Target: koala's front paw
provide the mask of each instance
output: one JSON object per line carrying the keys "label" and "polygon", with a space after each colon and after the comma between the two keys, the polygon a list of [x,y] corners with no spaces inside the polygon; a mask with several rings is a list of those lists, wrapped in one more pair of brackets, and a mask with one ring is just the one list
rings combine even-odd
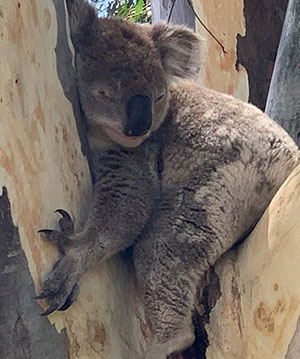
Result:
{"label": "koala's front paw", "polygon": [[78,270],[78,264],[75,259],[67,255],[57,261],[54,265],[52,271],[48,275],[42,286],[43,289],[41,294],[34,299],[46,299],[49,304],[48,308],[45,312],[41,313],[42,316],[46,316],[50,314],[56,310],[62,311],[68,309],[71,305],[76,299],[78,291],[78,286],[77,282],[79,281],[81,274]]}
{"label": "koala's front paw", "polygon": [[57,246],[59,250],[63,255],[54,265],[51,272],[47,276],[43,283],[42,293],[34,299],[46,299],[50,305],[47,310],[40,315],[46,316],[57,310],[67,310],[76,299],[78,291],[78,282],[82,274],[82,258],[78,246],[79,242],[74,234],[74,225],[70,216],[65,210],[60,209],[56,210],[62,217],[59,222],[61,231],[45,229],[37,231],[44,234],[46,239]]}

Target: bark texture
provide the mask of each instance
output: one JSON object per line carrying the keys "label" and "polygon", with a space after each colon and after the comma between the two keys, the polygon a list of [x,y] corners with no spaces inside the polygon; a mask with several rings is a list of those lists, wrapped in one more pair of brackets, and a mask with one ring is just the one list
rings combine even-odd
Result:
{"label": "bark texture", "polygon": [[285,20],[275,65],[266,107],[266,113],[277,122],[292,136],[296,143],[300,146],[300,20],[300,2],[297,0],[290,0]]}

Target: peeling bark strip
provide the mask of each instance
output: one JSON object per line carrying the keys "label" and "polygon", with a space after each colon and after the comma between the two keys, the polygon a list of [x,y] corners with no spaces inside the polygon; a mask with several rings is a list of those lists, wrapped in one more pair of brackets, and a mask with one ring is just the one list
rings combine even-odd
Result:
{"label": "peeling bark strip", "polygon": [[32,298],[35,294],[33,282],[28,267],[26,258],[20,244],[18,228],[14,226],[11,215],[10,204],[6,188],[2,188],[3,193],[0,197],[0,358],[11,359],[39,359],[43,358],[52,359],[61,359],[68,358],[68,343],[65,333],[58,334],[54,327],[49,325],[47,318],[41,318],[39,315],[41,308]]}
{"label": "peeling bark strip", "polygon": [[267,102],[266,113],[283,127],[290,135],[300,148],[300,0],[290,0],[284,24],[273,75]]}
{"label": "peeling bark strip", "polygon": [[244,0],[244,13],[246,24],[246,36],[242,37],[241,35],[237,35],[237,65],[242,64],[247,70],[249,82],[249,102],[264,110],[266,102],[277,50],[280,38],[284,17],[288,2],[288,0]]}

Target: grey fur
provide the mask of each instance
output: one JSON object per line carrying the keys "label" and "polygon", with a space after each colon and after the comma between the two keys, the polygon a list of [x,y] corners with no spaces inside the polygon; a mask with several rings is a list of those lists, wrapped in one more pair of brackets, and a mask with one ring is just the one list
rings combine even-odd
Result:
{"label": "grey fur", "polygon": [[[198,71],[199,55],[199,42],[197,36],[186,28],[172,25],[139,26],[117,19],[98,19],[88,4],[80,0],[68,0],[72,39],[75,47],[78,84],[81,101],[88,123],[96,177],[93,200],[84,231],[69,236],[53,231],[48,236],[64,254],[44,283],[42,296],[47,297],[51,308],[67,306],[73,301],[72,291],[84,272],[94,263],[105,259],[135,243],[134,248],[134,260],[139,284],[143,290],[146,314],[153,334],[145,354],[146,359],[166,359],[167,355],[191,345],[194,339],[191,317],[198,283],[207,269],[247,231],[254,226],[283,182],[299,161],[297,147],[284,130],[259,110],[230,96],[194,85],[187,80],[173,81],[175,77],[190,77]],[[135,95],[147,96],[152,100],[152,128],[140,137],[128,137],[123,134],[126,123],[126,103]]]}

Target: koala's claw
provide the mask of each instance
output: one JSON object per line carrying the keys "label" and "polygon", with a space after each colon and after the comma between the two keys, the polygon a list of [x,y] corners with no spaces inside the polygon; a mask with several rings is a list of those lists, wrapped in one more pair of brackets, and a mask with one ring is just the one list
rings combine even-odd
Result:
{"label": "koala's claw", "polygon": [[79,288],[78,284],[75,284],[70,294],[67,298],[65,303],[57,310],[62,311],[64,311],[68,309],[73,303],[76,300],[79,289]]}
{"label": "koala's claw", "polygon": [[59,220],[59,224],[61,231],[46,229],[42,229],[37,232],[45,234],[47,240],[52,243],[57,245],[59,250],[61,253],[65,253],[65,248],[72,245],[71,244],[72,240],[67,236],[74,234],[74,224],[72,220],[70,215],[65,210],[61,209],[57,209],[54,213],[58,213],[63,217]]}
{"label": "koala's claw", "polygon": [[49,304],[49,308],[45,312],[41,313],[42,316],[46,316],[52,313],[56,310],[63,311],[69,308],[76,299],[79,289],[79,287],[77,283],[80,278],[80,272],[77,271],[77,262],[73,259],[66,255],[60,259],[54,264],[53,268],[48,277],[43,283],[43,291],[38,295],[33,298],[38,300],[42,299],[46,299]]}
{"label": "koala's claw", "polygon": [[59,224],[62,232],[66,235],[70,235],[74,233],[74,223],[70,216],[68,212],[62,209],[58,209],[54,212],[57,213],[58,213],[63,217],[59,220]]}
{"label": "koala's claw", "polygon": [[[79,288],[77,284],[76,283],[73,287],[71,292],[67,298],[64,304],[60,307],[59,308],[59,304],[55,303],[51,304],[45,312],[40,313],[40,316],[47,316],[51,314],[56,310],[63,311],[67,310],[73,303],[76,300]],[[36,299],[44,299],[48,297],[51,294],[43,293],[40,295],[33,298]]]}
{"label": "koala's claw", "polygon": [[70,245],[71,240],[67,237],[69,236],[73,234],[74,234],[74,223],[70,216],[68,212],[62,209],[58,209],[54,212],[60,214],[62,218],[59,220],[59,224],[61,231],[46,229],[42,229],[37,232],[40,233],[44,233],[46,236],[47,240],[55,244],[59,247],[60,250],[69,245]]}
{"label": "koala's claw", "polygon": [[40,316],[47,316],[54,312],[58,307],[58,304],[53,304],[44,312],[40,313]]}
{"label": "koala's claw", "polygon": [[41,233],[45,234],[47,240],[52,243],[56,245],[61,253],[64,253],[66,247],[70,246],[71,242],[70,238],[68,238],[64,233],[56,230],[42,229],[37,231],[39,232],[37,233]]}
{"label": "koala's claw", "polygon": [[46,316],[52,313],[56,310],[64,311],[70,307],[77,297],[78,289],[77,283],[81,277],[82,271],[82,257],[78,248],[79,242],[75,239],[79,239],[74,234],[74,225],[69,213],[62,209],[57,209],[55,212],[59,213],[62,217],[59,221],[61,231],[46,229],[39,230],[38,233],[42,233],[46,239],[57,246],[60,253],[63,254],[54,264],[51,271],[43,282],[42,292],[34,299],[46,299],[49,304],[49,308],[45,312],[41,313],[42,316]]}
{"label": "koala's claw", "polygon": [[41,300],[39,299],[44,299],[48,297],[48,294],[46,292],[42,292],[40,295],[32,297],[34,298],[32,299]]}

